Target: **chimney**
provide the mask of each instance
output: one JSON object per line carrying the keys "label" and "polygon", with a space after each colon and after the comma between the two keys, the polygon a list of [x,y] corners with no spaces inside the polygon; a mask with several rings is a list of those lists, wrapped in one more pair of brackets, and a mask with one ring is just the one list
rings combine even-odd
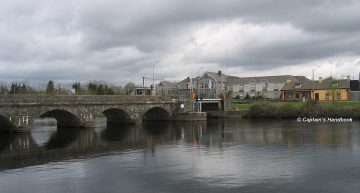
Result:
{"label": "chimney", "polygon": [[218,73],[219,76],[223,75],[222,74],[221,70],[219,70]]}
{"label": "chimney", "polygon": [[346,78],[349,83],[350,80],[350,76],[348,75],[347,74]]}
{"label": "chimney", "polygon": [[322,83],[323,79],[323,77],[319,77],[319,81],[317,82]]}

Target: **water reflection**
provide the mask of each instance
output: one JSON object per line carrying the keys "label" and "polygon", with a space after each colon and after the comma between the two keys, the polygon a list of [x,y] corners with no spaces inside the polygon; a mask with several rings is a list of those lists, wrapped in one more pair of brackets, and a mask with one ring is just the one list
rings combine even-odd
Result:
{"label": "water reflection", "polygon": [[108,124],[107,127],[100,132],[101,139],[105,141],[116,141],[123,140],[128,134],[131,129],[134,128],[134,125],[130,124],[116,124],[112,123],[114,124]]}
{"label": "water reflection", "polygon": [[56,119],[52,118],[46,118],[42,119],[35,119],[33,123],[33,128],[31,132],[32,137],[36,143],[40,146],[41,146],[47,143],[53,134],[56,133],[57,129],[57,124]]}
{"label": "water reflection", "polygon": [[[81,157],[139,149],[150,150],[154,153],[157,146],[172,145],[198,148],[208,152],[215,148],[220,152],[225,152],[238,145],[245,145],[250,149],[266,148],[270,151],[285,150],[291,151],[309,147],[321,151],[329,148],[333,149],[344,148],[350,151],[359,147],[359,122],[336,124],[302,124],[291,121],[285,121],[221,120],[210,120],[206,122],[196,122],[178,123],[145,121],[143,125],[115,124],[106,125],[106,120],[100,118],[96,128],[77,129],[71,128],[57,128],[52,120],[39,120],[36,126],[30,134],[0,134],[0,169],[21,167],[77,157]],[[21,157],[22,161],[16,162],[8,161],[16,158]]]}
{"label": "water reflection", "polygon": [[46,149],[54,149],[63,148],[67,146],[76,140],[77,140],[80,133],[80,129],[76,128],[58,128],[56,132],[51,135],[49,140],[48,141],[45,146]]}
{"label": "water reflection", "polygon": [[6,133],[8,132],[4,133],[0,133],[0,153],[4,150],[9,148],[10,143],[13,141],[14,137],[14,135],[10,133]]}

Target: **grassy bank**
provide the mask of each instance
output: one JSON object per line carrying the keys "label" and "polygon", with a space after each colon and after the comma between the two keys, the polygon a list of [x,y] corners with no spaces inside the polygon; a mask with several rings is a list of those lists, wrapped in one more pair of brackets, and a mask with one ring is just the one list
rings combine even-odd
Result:
{"label": "grassy bank", "polygon": [[[356,107],[360,108],[360,101],[345,101],[341,102],[320,102],[316,104],[323,107]],[[242,103],[232,103],[231,108],[231,110],[248,110],[254,105],[258,104],[262,104],[265,102],[261,102],[257,101],[256,102]],[[304,107],[306,103],[302,102],[267,102],[277,107],[287,106],[291,106],[296,108],[303,107]]]}
{"label": "grassy bank", "polygon": [[313,101],[305,102],[262,102],[243,104],[239,104],[238,109],[249,109],[246,117],[253,118],[286,118],[309,117],[326,117],[341,118],[339,117],[347,118],[360,119],[360,102],[338,102],[334,103],[330,102],[323,102],[319,103]]}

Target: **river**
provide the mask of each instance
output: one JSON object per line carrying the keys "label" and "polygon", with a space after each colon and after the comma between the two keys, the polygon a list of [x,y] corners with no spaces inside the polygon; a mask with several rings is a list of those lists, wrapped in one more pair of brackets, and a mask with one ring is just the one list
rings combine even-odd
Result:
{"label": "river", "polygon": [[99,118],[95,128],[76,129],[68,128],[57,128],[54,120],[38,120],[30,133],[8,135],[0,133],[0,192],[9,193],[35,192],[40,193],[54,193],[75,192],[80,193],[105,192],[109,193],[116,192],[132,193],[203,192],[296,192],[357,193],[360,189],[360,123],[355,121],[350,123],[299,123],[295,120],[210,120],[206,122],[182,123],[147,122],[142,125],[107,125],[104,119]]}

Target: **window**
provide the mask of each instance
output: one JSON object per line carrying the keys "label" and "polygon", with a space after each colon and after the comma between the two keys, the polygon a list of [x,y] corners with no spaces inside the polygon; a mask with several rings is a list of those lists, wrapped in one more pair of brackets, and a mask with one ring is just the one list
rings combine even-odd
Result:
{"label": "window", "polygon": [[244,85],[240,85],[239,92],[243,92],[244,90]]}
{"label": "window", "polygon": [[325,96],[325,100],[329,100],[330,98],[330,93],[326,93]]}
{"label": "window", "polygon": [[277,98],[279,98],[279,93],[278,92],[274,92],[274,96],[275,100]]}
{"label": "window", "polygon": [[256,89],[256,85],[254,81],[253,81],[251,82],[250,83],[251,91],[255,91]]}
{"label": "window", "polygon": [[341,100],[341,93],[339,91],[336,96],[337,101],[338,100]]}
{"label": "window", "polygon": [[278,91],[279,90],[279,86],[280,85],[276,84],[274,86],[274,91]]}
{"label": "window", "polygon": [[204,88],[204,83],[201,83],[200,86],[201,89]]}
{"label": "window", "polygon": [[337,82],[331,82],[331,86],[334,87],[340,86],[339,85],[339,83]]}
{"label": "window", "polygon": [[262,80],[261,84],[262,88],[262,91],[267,91],[268,82],[266,80]]}

